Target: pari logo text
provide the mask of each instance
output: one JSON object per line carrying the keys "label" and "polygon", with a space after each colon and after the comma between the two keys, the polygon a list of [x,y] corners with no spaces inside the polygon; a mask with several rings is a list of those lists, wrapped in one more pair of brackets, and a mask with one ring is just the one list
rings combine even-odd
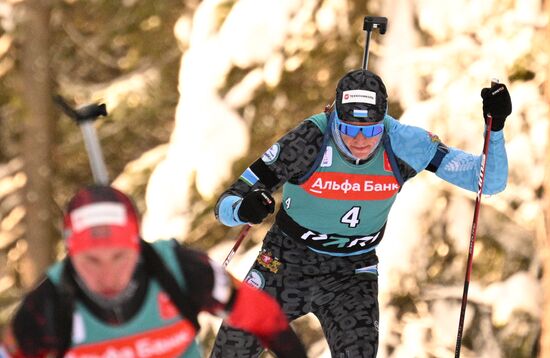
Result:
{"label": "pari logo text", "polygon": [[395,195],[399,189],[399,185],[393,175],[374,175],[350,174],[331,172],[316,172],[302,186],[308,193],[314,196],[327,199],[346,200],[383,200],[388,199]]}

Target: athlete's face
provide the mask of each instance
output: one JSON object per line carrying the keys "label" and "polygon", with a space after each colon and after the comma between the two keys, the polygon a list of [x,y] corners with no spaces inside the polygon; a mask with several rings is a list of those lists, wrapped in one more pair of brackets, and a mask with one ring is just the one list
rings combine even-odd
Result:
{"label": "athlete's face", "polygon": [[[341,133],[340,133],[342,140],[347,147],[350,151],[353,156],[359,159],[363,160],[368,158],[374,151],[378,146],[383,133],[370,137],[366,137],[362,131],[354,137]],[[357,122],[346,122],[344,123],[361,126],[366,124]]]}
{"label": "athlete's face", "polygon": [[100,247],[89,249],[74,255],[71,259],[77,273],[89,290],[96,294],[109,298],[115,297],[123,291],[128,286],[133,274],[139,258],[139,253],[134,249],[118,247]]}

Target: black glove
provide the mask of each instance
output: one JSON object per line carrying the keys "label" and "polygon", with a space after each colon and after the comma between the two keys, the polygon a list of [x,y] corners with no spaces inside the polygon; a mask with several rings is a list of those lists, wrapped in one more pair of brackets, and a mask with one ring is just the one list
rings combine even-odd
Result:
{"label": "black glove", "polygon": [[483,100],[483,115],[487,124],[487,115],[492,114],[492,120],[491,131],[499,131],[503,129],[506,118],[512,111],[512,104],[509,92],[504,84],[492,84],[491,88],[483,88],[481,92],[481,96]]}
{"label": "black glove", "polygon": [[260,223],[267,215],[274,212],[275,202],[269,192],[263,189],[254,189],[244,196],[238,211],[239,219],[245,222],[256,224]]}

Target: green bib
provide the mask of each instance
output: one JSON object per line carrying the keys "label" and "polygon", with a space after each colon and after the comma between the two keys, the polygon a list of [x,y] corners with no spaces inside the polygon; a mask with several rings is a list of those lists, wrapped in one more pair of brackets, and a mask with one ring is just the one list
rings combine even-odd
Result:
{"label": "green bib", "polygon": [[[195,338],[196,333],[194,327],[188,320],[182,319],[176,306],[172,304],[167,294],[162,290],[156,280],[150,280],[148,290],[141,308],[131,320],[121,325],[110,325],[97,319],[81,302],[76,301],[73,316],[72,345],[66,354],[68,358],[87,357],[187,357],[201,357],[201,352]],[[152,245],[181,286],[185,289],[185,283],[178,266],[171,241],[158,241]],[[60,262],[52,267],[47,274],[54,284],[59,285],[64,264]]]}
{"label": "green bib", "polygon": [[[383,229],[399,189],[399,185],[393,173],[384,148],[380,145],[373,158],[366,163],[358,165],[353,164],[346,160],[338,150],[332,138],[326,148],[323,159],[316,171],[301,185],[285,183],[283,187],[283,208],[290,218],[304,228],[311,230],[310,234],[305,233],[302,238],[308,246],[315,249],[335,253],[342,251],[348,254],[366,249],[369,239],[356,241],[357,237],[369,237]],[[326,117],[322,114],[309,118],[324,132],[326,128]]]}

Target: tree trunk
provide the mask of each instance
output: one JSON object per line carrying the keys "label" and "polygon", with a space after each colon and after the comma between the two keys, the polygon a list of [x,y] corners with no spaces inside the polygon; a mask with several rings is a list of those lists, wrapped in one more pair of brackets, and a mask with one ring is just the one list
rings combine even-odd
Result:
{"label": "tree trunk", "polygon": [[28,250],[22,262],[22,284],[27,287],[33,284],[51,262],[54,256],[55,228],[52,217],[53,202],[51,184],[52,167],[51,154],[54,126],[53,121],[52,82],[49,64],[49,36],[50,0],[28,0],[24,5],[23,34],[22,52],[23,98],[25,104],[23,150],[23,155],[27,180],[24,200],[26,209],[26,232],[25,236],[28,246]]}
{"label": "tree trunk", "polygon": [[[544,233],[546,237],[544,241],[543,256],[543,275],[542,279],[543,295],[543,307],[542,320],[541,324],[542,328],[540,346],[541,351],[539,357],[550,357],[550,156],[546,156],[544,181],[543,186],[544,192],[543,200],[544,204],[545,228]],[[550,103],[550,65],[548,65],[544,87],[544,93],[547,103]],[[550,0],[544,0],[544,11],[548,19],[550,19]],[[544,35],[547,40],[550,35],[550,26],[547,24]],[[545,50],[547,55],[550,54],[550,43],[545,41]],[[545,152],[548,153],[550,150],[550,142]],[[549,127],[548,139],[550,137],[550,125]]]}

